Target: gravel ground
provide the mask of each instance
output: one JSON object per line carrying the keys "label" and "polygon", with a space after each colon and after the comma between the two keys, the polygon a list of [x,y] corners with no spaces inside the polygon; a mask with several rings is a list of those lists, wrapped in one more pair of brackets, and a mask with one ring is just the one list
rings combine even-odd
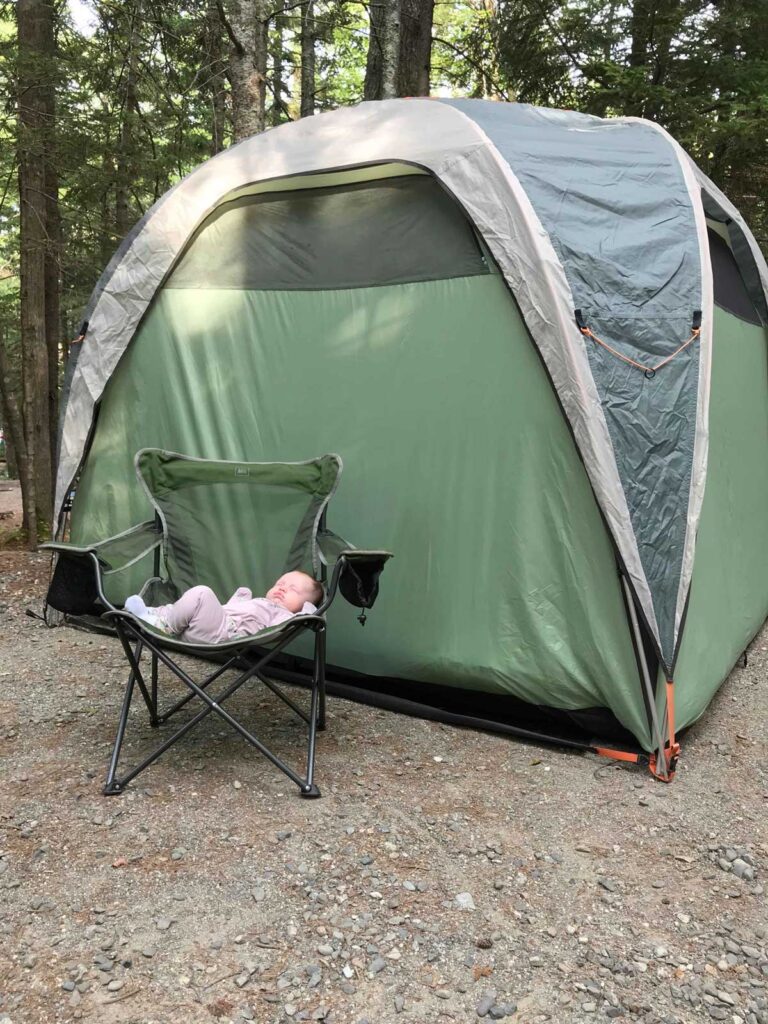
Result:
{"label": "gravel ground", "polygon": [[[768,919],[764,887],[768,871],[767,630],[753,643],[748,668],[735,670],[703,720],[687,733],[677,781],[668,787],[633,768],[329,700],[329,730],[320,737],[317,778],[325,798],[309,802],[239,738],[210,719],[115,799],[100,794],[126,673],[115,641],[44,624],[25,615],[27,606],[39,608],[48,573],[48,559],[20,551],[0,551],[0,607],[4,623],[0,671],[0,1023],[89,1020],[102,1024],[324,1021],[337,1024],[473,1021],[584,1022],[608,1018],[675,1024],[713,1020],[739,1024],[768,1024]],[[271,695],[255,691],[235,697],[233,707],[288,758],[300,736],[295,720]],[[135,703],[124,756],[135,759],[157,739]]]}

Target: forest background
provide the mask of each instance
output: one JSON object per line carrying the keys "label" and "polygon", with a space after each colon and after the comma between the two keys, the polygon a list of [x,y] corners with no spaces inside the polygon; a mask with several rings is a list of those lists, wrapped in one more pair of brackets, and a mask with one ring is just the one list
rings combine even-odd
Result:
{"label": "forest background", "polygon": [[508,100],[573,109],[602,116],[633,115],[653,119],[669,130],[742,211],[765,252],[768,246],[768,0],[622,0],[190,0],[179,5],[155,0],[0,0],[0,416],[9,473],[21,477],[26,541],[32,546],[50,534],[60,386],[71,340],[77,338],[86,299],[122,237],[165,191],[202,161],[244,137],[294,119],[365,99],[440,94]]}

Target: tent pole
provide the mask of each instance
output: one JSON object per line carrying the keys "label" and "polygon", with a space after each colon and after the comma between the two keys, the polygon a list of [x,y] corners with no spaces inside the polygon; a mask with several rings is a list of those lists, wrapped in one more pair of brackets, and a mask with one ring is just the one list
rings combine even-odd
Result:
{"label": "tent pole", "polygon": [[641,668],[641,673],[650,711],[655,738],[658,745],[660,774],[667,781],[667,765],[665,753],[665,745],[656,710],[656,699],[651,682],[638,620],[634,604],[634,599],[628,583],[622,572],[621,579],[624,590]]}

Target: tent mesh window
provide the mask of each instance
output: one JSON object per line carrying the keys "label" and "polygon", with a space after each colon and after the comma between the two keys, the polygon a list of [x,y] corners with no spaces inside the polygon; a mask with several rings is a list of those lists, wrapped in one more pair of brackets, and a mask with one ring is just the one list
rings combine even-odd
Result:
{"label": "tent mesh window", "polygon": [[431,176],[411,175],[344,186],[247,196],[222,205],[202,224],[165,286],[169,288],[268,290],[324,290],[378,286],[489,274],[490,269],[476,234],[458,205]]}

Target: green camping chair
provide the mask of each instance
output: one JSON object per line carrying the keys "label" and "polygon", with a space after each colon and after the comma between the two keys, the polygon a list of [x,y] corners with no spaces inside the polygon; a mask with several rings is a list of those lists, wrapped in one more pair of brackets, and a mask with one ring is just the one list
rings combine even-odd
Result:
{"label": "green camping chair", "polygon": [[[389,552],[356,550],[325,528],[326,509],[343,469],[340,456],[329,454],[301,463],[256,463],[206,460],[155,449],[143,449],[134,457],[138,478],[155,512],[154,518],[111,538],[84,546],[56,542],[43,546],[60,553],[46,602],[69,615],[99,615],[116,629],[130,667],[104,794],[120,794],[128,783],[210,714],[217,714],[297,785],[303,798],[321,795],[314,781],[316,730],[325,728],[325,615],[338,592],[361,610],[360,623],[378,595],[378,580]],[[184,590],[201,583],[210,586],[219,596],[231,594],[244,580],[265,588],[284,571],[302,570],[324,583],[324,598],[315,615],[300,614],[251,636],[217,644],[191,643],[167,636],[118,606],[123,601],[109,597],[138,590],[151,607],[176,600]],[[261,681],[308,725],[305,776],[297,773],[222,707],[229,698],[253,677]],[[117,772],[131,701],[137,686],[146,705],[152,727],[160,727],[196,696],[204,706],[136,767],[119,778]],[[308,632],[315,635],[310,706],[308,714],[264,674],[271,661],[288,645]],[[158,666],[161,662],[191,691],[164,711],[158,704]],[[224,662],[200,682],[196,682],[178,662],[183,653]],[[215,698],[206,691],[228,668],[238,671],[235,679]],[[151,654],[151,677],[147,683],[140,663],[145,649]],[[138,588],[136,570],[151,570],[153,574]]]}

